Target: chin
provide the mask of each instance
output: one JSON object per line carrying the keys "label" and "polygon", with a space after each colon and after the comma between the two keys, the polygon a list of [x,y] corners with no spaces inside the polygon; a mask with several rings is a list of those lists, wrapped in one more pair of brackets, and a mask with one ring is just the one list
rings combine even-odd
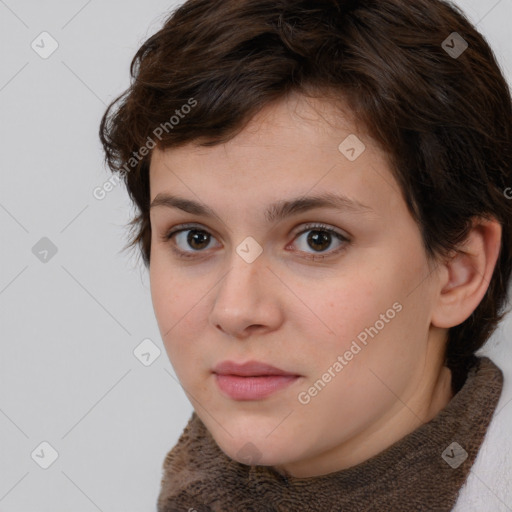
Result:
{"label": "chin", "polygon": [[280,440],[274,440],[274,444],[263,436],[260,440],[259,436],[242,436],[235,439],[231,438],[224,438],[225,444],[221,443],[216,438],[216,441],[221,450],[231,459],[242,464],[254,466],[276,466],[289,463],[295,454],[288,453],[291,447],[283,446]]}

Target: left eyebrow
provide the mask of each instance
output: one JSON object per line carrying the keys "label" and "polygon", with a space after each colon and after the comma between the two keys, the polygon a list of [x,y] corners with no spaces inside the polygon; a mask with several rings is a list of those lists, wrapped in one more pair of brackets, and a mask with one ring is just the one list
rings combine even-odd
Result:
{"label": "left eyebrow", "polygon": [[[268,223],[273,223],[297,214],[314,209],[323,208],[329,208],[340,211],[348,211],[352,213],[362,214],[375,213],[372,208],[348,197],[331,193],[325,193],[323,194],[293,198],[288,200],[281,200],[270,204],[265,212],[265,218]],[[164,193],[159,193],[150,204],[150,209],[160,206],[171,208],[176,208],[191,214],[208,217],[218,217],[214,210],[202,203],[192,200]]]}

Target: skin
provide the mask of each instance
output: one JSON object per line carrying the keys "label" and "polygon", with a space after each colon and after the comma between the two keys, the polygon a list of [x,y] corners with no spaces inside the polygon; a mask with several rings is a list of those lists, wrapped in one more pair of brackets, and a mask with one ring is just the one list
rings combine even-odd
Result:
{"label": "skin", "polygon": [[[150,169],[150,201],[163,192],[205,203],[217,213],[210,218],[159,205],[150,209],[152,234],[150,272],[152,301],[166,352],[194,409],[224,453],[238,462],[247,463],[242,454],[248,443],[253,443],[254,464],[273,466],[279,472],[297,477],[317,476],[347,468],[372,457],[434,417],[452,398],[450,370],[443,366],[447,329],[464,321],[483,298],[497,257],[501,232],[498,222],[477,222],[462,252],[446,262],[429,262],[418,227],[411,216],[389,166],[386,153],[352,120],[350,113],[336,110],[330,101],[294,95],[262,109],[238,136],[226,143],[206,148],[192,144],[153,152]],[[222,360],[241,362],[256,359],[301,376],[296,382],[264,399],[245,401],[228,398],[219,389],[211,369]],[[263,215],[267,205],[275,201],[325,192],[341,193],[371,208],[364,213],[321,208],[305,211],[269,224]],[[349,349],[353,340],[397,302],[403,307],[306,405],[299,402],[298,394],[309,389]],[[326,246],[308,243],[308,236],[317,230],[303,227],[309,222],[322,223],[346,236],[347,242],[328,235]],[[337,148],[349,134],[357,134],[367,149],[352,163]],[[190,230],[165,241],[165,234],[182,223],[193,223],[207,238],[194,246],[186,242]],[[235,250],[250,235],[264,250],[252,263],[247,263]],[[173,246],[194,255],[184,260],[172,251]]]}

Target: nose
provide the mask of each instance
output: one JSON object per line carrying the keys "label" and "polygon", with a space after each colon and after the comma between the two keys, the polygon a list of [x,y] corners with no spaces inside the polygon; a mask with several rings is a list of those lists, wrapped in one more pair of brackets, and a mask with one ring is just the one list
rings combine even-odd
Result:
{"label": "nose", "polygon": [[277,329],[283,321],[283,310],[280,298],[284,291],[283,285],[268,267],[268,263],[263,252],[255,261],[248,263],[233,250],[229,270],[216,288],[213,305],[210,315],[210,323],[217,329],[230,336],[241,339],[248,337],[255,332],[262,333]]}

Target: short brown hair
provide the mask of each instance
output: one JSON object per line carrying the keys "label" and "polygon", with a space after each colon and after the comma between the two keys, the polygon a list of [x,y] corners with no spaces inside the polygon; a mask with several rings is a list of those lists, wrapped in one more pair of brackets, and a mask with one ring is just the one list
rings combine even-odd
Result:
{"label": "short brown hair", "polygon": [[[420,229],[428,257],[446,257],[467,237],[473,217],[495,218],[502,224],[502,239],[499,257],[485,297],[467,320],[449,331],[446,360],[453,373],[454,389],[460,389],[475,352],[485,343],[503,316],[512,264],[512,200],[507,200],[504,191],[512,185],[512,115],[510,91],[489,45],[456,5],[440,0],[189,0],[171,13],[162,28],[142,45],[131,62],[131,86],[109,106],[101,121],[100,136],[111,171],[121,173],[139,214],[131,222],[135,232],[129,246],[139,245],[146,267],[150,264],[151,227],[149,217],[149,166],[152,147],[167,148],[194,141],[205,147],[228,141],[241,131],[261,108],[291,93],[333,92],[343,98],[364,127],[390,156],[394,173],[412,215]],[[469,46],[459,56],[448,53],[455,43]]]}

